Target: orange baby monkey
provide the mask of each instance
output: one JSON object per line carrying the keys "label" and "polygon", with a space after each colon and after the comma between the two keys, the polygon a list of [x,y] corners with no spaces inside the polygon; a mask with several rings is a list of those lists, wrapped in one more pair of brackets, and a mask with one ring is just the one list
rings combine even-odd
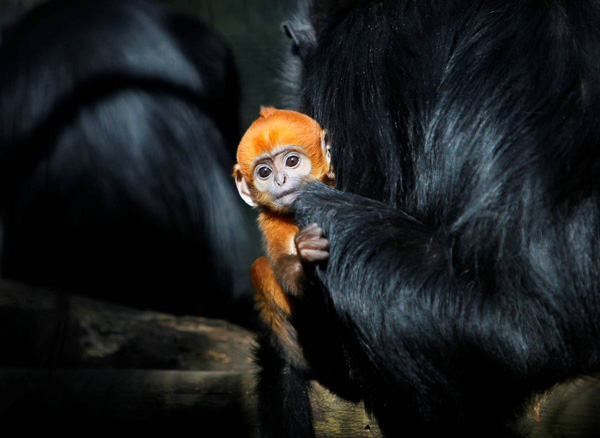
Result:
{"label": "orange baby monkey", "polygon": [[333,186],[334,176],[330,163],[330,156],[326,133],[315,120],[301,113],[269,107],[261,109],[260,116],[250,127],[242,138],[237,151],[237,163],[234,167],[234,176],[239,193],[243,200],[253,207],[260,208],[258,222],[265,238],[267,257],[259,257],[251,266],[251,279],[254,287],[257,307],[264,322],[270,327],[291,360],[299,366],[303,365],[303,359],[295,341],[295,331],[288,321],[292,313],[290,295],[301,296],[303,279],[302,261],[309,262],[328,259],[328,241],[323,237],[321,228],[314,223],[300,231],[293,219],[290,209],[304,181],[314,179]]}

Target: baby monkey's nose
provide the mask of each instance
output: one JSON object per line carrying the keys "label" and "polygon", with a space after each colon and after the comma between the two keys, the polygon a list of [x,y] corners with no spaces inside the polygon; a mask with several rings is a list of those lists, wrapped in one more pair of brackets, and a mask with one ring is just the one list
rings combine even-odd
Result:
{"label": "baby monkey's nose", "polygon": [[287,179],[287,175],[284,173],[279,173],[275,176],[275,180],[278,186],[282,186],[286,183]]}

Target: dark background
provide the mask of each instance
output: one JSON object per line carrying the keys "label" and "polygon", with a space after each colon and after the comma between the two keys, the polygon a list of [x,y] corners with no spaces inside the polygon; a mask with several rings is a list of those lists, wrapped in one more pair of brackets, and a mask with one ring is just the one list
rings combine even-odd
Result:
{"label": "dark background", "polygon": [[[297,8],[297,0],[149,0],[155,2],[169,5],[177,10],[198,18],[218,32],[232,49],[239,73],[242,96],[241,102],[242,130],[246,129],[252,121],[258,117],[260,105],[273,105],[277,107],[285,107],[282,82],[283,76],[281,68],[285,53],[285,38],[281,30],[281,23],[292,16]],[[4,22],[9,22],[15,14],[43,1],[37,0],[0,0],[0,25]]]}
{"label": "dark background", "polygon": [[[203,23],[212,28],[223,38],[232,51],[238,72],[241,97],[239,108],[232,108],[232,112],[239,110],[241,117],[241,135],[258,116],[261,105],[285,108],[285,101],[291,100],[284,95],[284,77],[282,69],[289,47],[281,28],[281,23],[293,15],[297,7],[297,0],[282,0],[278,1],[256,0],[149,0],[157,3],[167,5],[190,16],[200,19]],[[240,248],[240,252],[249,252],[248,256],[242,256],[245,262],[240,274],[236,274],[235,296],[242,294],[251,295],[248,274],[250,263],[261,253],[260,234],[255,222],[255,212],[244,204],[243,209],[247,214],[246,225],[249,241]],[[0,0],[0,25],[10,22],[34,5],[45,2],[45,0]],[[191,314],[197,313],[190,309]]]}
{"label": "dark background", "polygon": [[208,25],[216,29],[229,45],[234,54],[240,76],[241,94],[241,113],[242,127],[244,131],[258,115],[260,105],[281,107],[285,107],[282,86],[283,75],[281,70],[285,49],[285,40],[280,26],[283,21],[291,17],[296,9],[297,0],[215,0],[154,0],[166,4],[199,18]]}

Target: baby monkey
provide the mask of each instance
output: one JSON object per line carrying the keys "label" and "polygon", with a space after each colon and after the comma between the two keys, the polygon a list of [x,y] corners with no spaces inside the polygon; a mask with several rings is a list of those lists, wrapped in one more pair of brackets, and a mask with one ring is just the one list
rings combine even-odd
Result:
{"label": "baby monkey", "polygon": [[315,120],[301,113],[269,107],[261,109],[260,116],[249,128],[242,138],[237,151],[237,163],[234,167],[234,176],[240,196],[249,205],[260,209],[258,222],[265,238],[267,257],[259,257],[251,266],[251,280],[255,290],[255,299],[260,315],[286,352],[287,357],[298,366],[303,366],[304,361],[295,340],[295,331],[289,321],[292,313],[290,295],[301,296],[303,279],[302,261],[310,262],[327,259],[329,242],[323,238],[321,227],[314,223],[299,231],[290,209],[304,181],[315,179],[332,186],[334,182],[334,175],[330,163],[330,153],[326,133]]}

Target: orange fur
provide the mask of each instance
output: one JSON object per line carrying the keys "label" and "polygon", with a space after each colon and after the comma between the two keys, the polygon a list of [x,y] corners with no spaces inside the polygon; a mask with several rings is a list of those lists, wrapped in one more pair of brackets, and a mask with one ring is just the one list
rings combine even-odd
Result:
{"label": "orange fur", "polygon": [[288,145],[296,145],[303,147],[313,166],[311,177],[317,179],[322,180],[329,170],[329,166],[324,160],[321,148],[321,128],[315,120],[303,114],[289,110],[278,110],[272,107],[261,109],[261,115],[248,129],[240,141],[237,152],[237,162],[246,181],[251,182],[253,171],[253,162],[256,157],[274,150],[279,146]]}
{"label": "orange fur", "polygon": [[267,249],[267,253],[273,258],[280,254],[289,254],[293,243],[293,238],[299,231],[298,227],[290,216],[283,215],[270,211],[264,211],[259,215],[258,222],[259,226],[265,237]]}
{"label": "orange fur", "polygon": [[288,296],[277,282],[275,278],[269,262],[266,257],[260,257],[253,264],[251,268],[251,279],[255,292],[256,307],[263,322],[268,326],[280,345],[286,352],[286,357],[299,368],[306,368],[304,357],[297,342],[295,329],[292,326],[289,321],[292,311],[292,305]]}
{"label": "orange fur", "polygon": [[[259,156],[272,153],[276,149],[282,146],[292,145],[301,147],[311,162],[311,172],[307,178],[316,179],[329,185],[334,185],[330,166],[325,157],[322,146],[322,137],[326,133],[314,119],[298,112],[267,107],[261,109],[261,115],[249,128],[240,141],[237,153],[237,163],[234,169],[234,178],[239,171],[247,183],[253,200],[262,209],[258,219],[258,224],[264,235],[268,259],[264,257],[257,259],[251,269],[251,278],[255,291],[256,305],[262,319],[272,331],[284,348],[289,349],[299,362],[303,360],[295,340],[295,331],[289,321],[292,311],[290,298],[277,281],[273,269],[273,263],[283,258],[297,255],[294,240],[299,230],[289,213],[285,209],[273,206],[269,194],[259,192],[254,186],[253,180],[255,160]],[[301,267],[299,257],[296,266]],[[293,290],[301,290],[298,286]]]}

